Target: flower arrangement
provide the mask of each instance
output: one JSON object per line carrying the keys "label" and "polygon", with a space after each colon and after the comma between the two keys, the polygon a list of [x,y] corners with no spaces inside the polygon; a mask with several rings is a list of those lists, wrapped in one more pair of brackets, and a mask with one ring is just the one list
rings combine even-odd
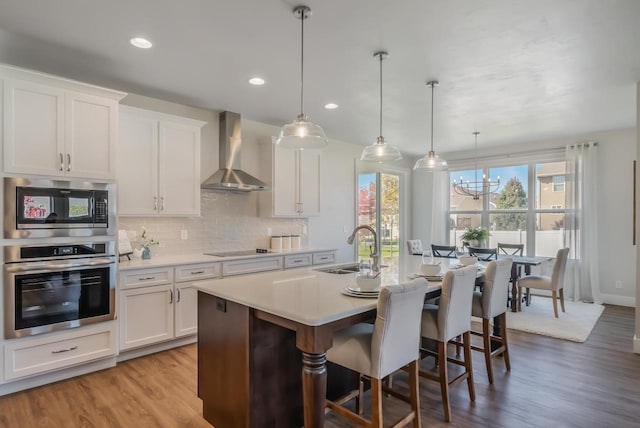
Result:
{"label": "flower arrangement", "polygon": [[159,243],[160,242],[151,237],[145,227],[142,227],[139,242],[140,242],[141,248],[148,248],[153,245],[158,245]]}
{"label": "flower arrangement", "polygon": [[467,227],[464,232],[461,236],[460,239],[467,242],[472,241],[476,241],[481,242],[486,240],[490,235],[488,230],[484,228],[480,227]]}

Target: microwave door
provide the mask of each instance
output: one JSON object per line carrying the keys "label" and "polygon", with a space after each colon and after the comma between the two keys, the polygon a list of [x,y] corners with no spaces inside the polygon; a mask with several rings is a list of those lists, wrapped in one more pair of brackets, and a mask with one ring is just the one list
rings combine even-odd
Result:
{"label": "microwave door", "polygon": [[93,192],[89,190],[71,190],[48,188],[19,188],[17,192],[18,223],[28,227],[34,225],[46,225],[55,229],[55,224],[61,224],[82,227],[93,222],[93,211],[91,207],[93,196]]}

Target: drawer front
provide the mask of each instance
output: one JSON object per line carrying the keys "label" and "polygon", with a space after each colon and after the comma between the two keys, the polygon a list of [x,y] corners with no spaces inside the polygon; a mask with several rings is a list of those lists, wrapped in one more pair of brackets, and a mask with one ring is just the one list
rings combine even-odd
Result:
{"label": "drawer front", "polygon": [[325,264],[330,263],[334,263],[335,261],[335,252],[331,251],[333,252],[324,252],[314,253],[313,256],[313,265]]}
{"label": "drawer front", "polygon": [[173,283],[173,267],[164,267],[166,268],[133,270],[120,272],[120,278],[119,285],[120,289],[128,289],[160,285]]}
{"label": "drawer front", "polygon": [[84,328],[80,331],[72,331],[59,334],[47,334],[40,337],[33,337],[11,341],[5,344],[5,376],[6,380],[14,379],[46,372],[71,366],[101,358],[116,355],[115,322],[109,322],[107,326]]}
{"label": "drawer front", "polygon": [[223,262],[223,276],[229,276],[253,273],[266,271],[279,270],[283,270],[283,257],[279,256],[280,257],[268,257],[252,259],[235,260],[227,262]]}
{"label": "drawer front", "polygon": [[285,256],[284,261],[284,265],[285,269],[308,266],[312,264],[312,254],[298,254],[296,255],[291,255]]}
{"label": "drawer front", "polygon": [[175,267],[175,282],[183,282],[213,278],[219,278],[221,275],[221,263],[207,263],[203,264],[198,264]]}

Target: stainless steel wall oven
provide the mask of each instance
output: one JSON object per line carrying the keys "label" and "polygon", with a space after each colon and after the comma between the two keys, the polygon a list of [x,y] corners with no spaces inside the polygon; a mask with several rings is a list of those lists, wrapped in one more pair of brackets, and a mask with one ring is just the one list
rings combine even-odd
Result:
{"label": "stainless steel wall oven", "polygon": [[5,177],[4,182],[4,239],[21,238],[116,236],[115,183],[93,183],[89,182]]}
{"label": "stainless steel wall oven", "polygon": [[17,245],[4,247],[4,290],[5,338],[15,338],[115,319],[115,292],[117,261],[115,253],[115,240],[104,242],[93,242],[46,245]]}

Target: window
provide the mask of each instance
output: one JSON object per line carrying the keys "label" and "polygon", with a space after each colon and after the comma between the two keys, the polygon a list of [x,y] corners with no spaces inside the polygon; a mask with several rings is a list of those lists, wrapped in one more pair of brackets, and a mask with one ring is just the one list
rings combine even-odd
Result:
{"label": "window", "polygon": [[552,177],[553,189],[554,192],[564,192],[565,190],[565,176],[563,175],[557,175]]}
{"label": "window", "polygon": [[[493,165],[489,162],[477,171],[461,169],[450,171],[450,180],[449,245],[462,246],[460,236],[466,227],[481,226],[490,230],[488,247],[496,247],[498,243],[525,244],[526,255],[555,256],[557,250],[563,246],[564,239],[565,205],[565,182],[566,166],[564,161],[546,162],[529,161],[510,165]],[[457,194],[453,186],[453,180],[474,181],[476,176],[480,180],[484,175],[495,182],[500,176],[500,187],[478,199]]]}
{"label": "window", "polygon": [[[358,225],[367,225],[373,228],[377,233],[379,254],[381,263],[395,265],[399,254],[399,241],[401,225],[400,210],[400,175],[392,173],[367,172],[358,174],[358,192],[357,215]],[[357,259],[367,259],[374,244],[372,234],[365,231],[358,235],[357,242]]]}

